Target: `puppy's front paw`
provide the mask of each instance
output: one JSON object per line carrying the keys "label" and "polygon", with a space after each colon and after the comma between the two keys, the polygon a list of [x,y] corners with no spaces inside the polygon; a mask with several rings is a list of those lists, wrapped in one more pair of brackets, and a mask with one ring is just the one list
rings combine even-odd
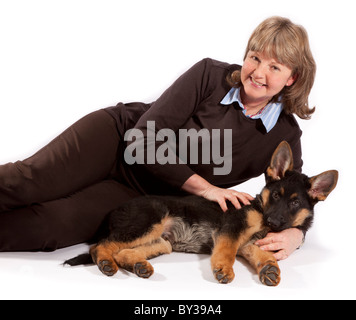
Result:
{"label": "puppy's front paw", "polygon": [[278,286],[278,283],[279,285],[281,279],[280,274],[280,270],[277,264],[267,264],[267,265],[263,267],[259,274],[260,280],[262,283],[268,286]]}
{"label": "puppy's front paw", "polygon": [[221,266],[216,266],[213,268],[213,272],[215,277],[219,283],[223,284],[227,284],[233,281],[235,277],[235,275],[233,270],[231,267]]}

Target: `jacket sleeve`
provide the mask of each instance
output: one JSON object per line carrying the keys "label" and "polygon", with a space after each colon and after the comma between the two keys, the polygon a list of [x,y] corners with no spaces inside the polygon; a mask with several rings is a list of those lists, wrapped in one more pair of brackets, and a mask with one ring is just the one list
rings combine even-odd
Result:
{"label": "jacket sleeve", "polygon": [[[180,163],[177,153],[176,137],[178,131],[194,114],[196,109],[200,103],[208,93],[209,81],[209,73],[212,63],[212,59],[204,59],[195,65],[176,80],[161,96],[142,116],[137,123],[134,129],[144,134],[141,142],[144,146],[145,161],[141,165],[140,171],[142,170],[149,175],[176,188],[180,188],[188,178],[195,174],[186,164]],[[170,155],[168,163],[158,157],[163,156],[163,152],[169,152]],[[169,150],[163,150],[169,145]],[[154,136],[157,139],[163,141],[155,141]],[[156,134],[160,131],[160,135]]]}

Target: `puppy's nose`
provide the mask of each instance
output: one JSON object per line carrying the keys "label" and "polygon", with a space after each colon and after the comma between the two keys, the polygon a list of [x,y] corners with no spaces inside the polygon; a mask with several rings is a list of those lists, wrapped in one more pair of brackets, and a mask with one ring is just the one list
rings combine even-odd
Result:
{"label": "puppy's nose", "polygon": [[268,226],[272,228],[272,229],[276,229],[280,228],[282,224],[284,219],[280,218],[277,218],[269,217],[268,216],[267,221]]}

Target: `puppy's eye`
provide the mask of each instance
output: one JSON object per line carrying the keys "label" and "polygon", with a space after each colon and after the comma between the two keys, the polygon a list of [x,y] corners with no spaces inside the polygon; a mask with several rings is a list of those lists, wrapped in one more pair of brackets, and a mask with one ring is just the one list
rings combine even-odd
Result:
{"label": "puppy's eye", "polygon": [[275,191],[272,193],[272,198],[275,200],[279,200],[280,198],[279,192]]}
{"label": "puppy's eye", "polygon": [[293,200],[289,203],[289,206],[292,208],[298,208],[300,205],[300,201],[297,199],[295,199]]}

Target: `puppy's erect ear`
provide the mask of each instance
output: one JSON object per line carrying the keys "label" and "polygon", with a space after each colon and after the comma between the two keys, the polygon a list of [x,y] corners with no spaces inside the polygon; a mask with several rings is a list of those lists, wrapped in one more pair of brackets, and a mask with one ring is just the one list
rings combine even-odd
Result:
{"label": "puppy's erect ear", "polygon": [[268,178],[272,179],[273,180],[279,180],[283,178],[287,170],[293,170],[293,157],[291,149],[289,145],[286,141],[282,141],[275,151],[272,157],[270,165],[266,173]]}
{"label": "puppy's erect ear", "polygon": [[318,201],[324,201],[327,197],[333,190],[336,187],[338,179],[338,171],[334,170],[331,170],[311,178],[309,180],[311,184],[311,187],[308,193],[311,198]]}

